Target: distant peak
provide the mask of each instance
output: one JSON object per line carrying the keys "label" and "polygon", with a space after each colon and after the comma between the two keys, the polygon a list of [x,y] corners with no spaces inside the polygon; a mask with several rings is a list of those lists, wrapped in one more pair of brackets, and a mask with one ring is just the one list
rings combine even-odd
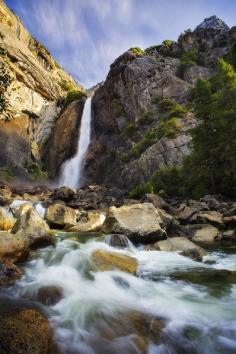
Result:
{"label": "distant peak", "polygon": [[219,18],[215,15],[208,18],[204,19],[204,21],[199,24],[195,29],[195,31],[199,30],[210,29],[229,30],[229,28],[224,21]]}

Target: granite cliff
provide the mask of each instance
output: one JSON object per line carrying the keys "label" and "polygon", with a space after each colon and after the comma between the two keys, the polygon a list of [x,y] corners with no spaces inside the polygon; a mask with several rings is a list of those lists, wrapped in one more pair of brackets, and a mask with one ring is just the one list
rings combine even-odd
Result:
{"label": "granite cliff", "polygon": [[198,78],[209,79],[215,72],[217,60],[230,54],[235,43],[236,33],[236,27],[230,28],[221,20],[213,16],[204,20],[194,31],[188,30],[181,34],[177,42],[166,40],[161,45],[150,47],[144,51],[139,48],[132,48],[115,60],[105,81],[96,91],[93,101],[93,134],[92,141],[86,164],[87,177],[89,182],[106,183],[113,183],[129,189],[138,184],[148,181],[156,170],[164,166],[177,166],[181,164],[185,156],[189,154],[191,137],[188,132],[197,123],[194,115],[188,105],[190,91]]}
{"label": "granite cliff", "polygon": [[[0,6],[0,129],[0,147],[1,151],[0,164],[0,174],[2,179],[8,179],[15,176],[27,179],[35,179],[47,176],[42,172],[43,164],[51,150],[50,145],[53,140],[54,130],[56,133],[58,124],[68,137],[69,125],[60,123],[66,120],[59,116],[63,110],[63,116],[71,113],[72,108],[66,108],[63,99],[71,90],[82,92],[83,88],[57,64],[45,47],[31,36],[19,18],[1,1]],[[72,153],[74,144],[78,137],[73,131],[73,136],[58,145],[52,144],[54,149],[60,148],[64,151],[62,155],[58,153],[54,161],[59,161],[59,165]],[[77,103],[78,108],[72,118],[72,125],[76,127],[77,133],[83,104],[83,99],[81,103]],[[75,142],[72,138],[76,135]]]}

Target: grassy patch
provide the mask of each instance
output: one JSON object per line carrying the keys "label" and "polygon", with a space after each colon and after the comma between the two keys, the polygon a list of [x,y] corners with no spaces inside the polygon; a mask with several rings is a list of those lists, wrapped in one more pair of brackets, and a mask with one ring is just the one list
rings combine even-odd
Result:
{"label": "grassy patch", "polygon": [[46,172],[42,171],[41,167],[36,163],[33,163],[29,165],[28,164],[26,168],[29,176],[30,180],[35,181],[37,181],[42,180],[47,178],[47,176]]}
{"label": "grassy patch", "polygon": [[145,55],[145,51],[138,47],[132,47],[128,50],[134,54],[139,55]]}
{"label": "grassy patch", "polygon": [[69,91],[65,99],[65,105],[66,107],[71,103],[76,100],[80,100],[85,95],[82,91],[78,90],[72,90],[74,91]]}

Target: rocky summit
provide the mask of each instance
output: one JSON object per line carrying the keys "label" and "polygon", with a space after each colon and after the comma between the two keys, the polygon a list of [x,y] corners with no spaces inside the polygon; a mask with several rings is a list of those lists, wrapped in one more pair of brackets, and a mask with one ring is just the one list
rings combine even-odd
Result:
{"label": "rocky summit", "polygon": [[60,67],[45,47],[31,36],[19,17],[1,1],[0,6],[0,354],[113,354],[184,353],[189,354],[234,353],[236,347],[235,306],[236,260],[236,145],[236,27],[229,28],[224,21],[215,16],[208,17],[193,30],[188,29],[181,33],[177,41],[167,39],[146,49],[132,47],[118,57],[111,65],[106,79],[89,90],[85,89]]}

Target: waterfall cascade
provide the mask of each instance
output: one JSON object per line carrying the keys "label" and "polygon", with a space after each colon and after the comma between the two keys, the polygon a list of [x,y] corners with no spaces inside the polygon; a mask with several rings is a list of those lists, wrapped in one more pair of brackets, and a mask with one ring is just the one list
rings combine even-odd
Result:
{"label": "waterfall cascade", "polygon": [[84,158],[86,154],[90,142],[91,124],[91,107],[92,97],[89,97],[85,103],[81,121],[79,137],[78,140],[77,151],[74,157],[64,162],[61,168],[61,174],[59,182],[59,186],[67,186],[72,188],[76,188],[80,187],[83,174]]}

